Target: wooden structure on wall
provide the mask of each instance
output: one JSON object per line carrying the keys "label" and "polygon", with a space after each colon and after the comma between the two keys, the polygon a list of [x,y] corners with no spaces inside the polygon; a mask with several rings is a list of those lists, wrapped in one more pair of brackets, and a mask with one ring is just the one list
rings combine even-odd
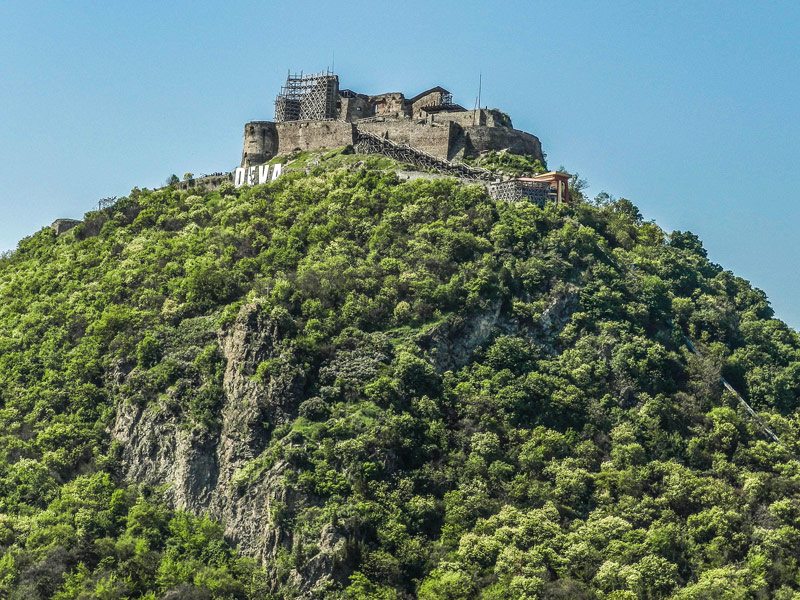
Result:
{"label": "wooden structure on wall", "polygon": [[549,172],[537,175],[528,179],[534,182],[544,182],[550,184],[550,197],[557,202],[562,202],[569,203],[569,185],[572,175],[567,173],[556,171],[549,171]]}

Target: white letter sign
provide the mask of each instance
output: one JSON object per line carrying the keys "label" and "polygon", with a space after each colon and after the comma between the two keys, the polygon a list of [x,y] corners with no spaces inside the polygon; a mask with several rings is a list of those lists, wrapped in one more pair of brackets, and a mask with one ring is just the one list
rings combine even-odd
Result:
{"label": "white letter sign", "polygon": [[273,165],[265,164],[264,165],[248,167],[247,168],[241,167],[236,168],[234,172],[234,187],[238,188],[247,185],[265,184],[278,178],[282,172],[282,164],[277,164]]}

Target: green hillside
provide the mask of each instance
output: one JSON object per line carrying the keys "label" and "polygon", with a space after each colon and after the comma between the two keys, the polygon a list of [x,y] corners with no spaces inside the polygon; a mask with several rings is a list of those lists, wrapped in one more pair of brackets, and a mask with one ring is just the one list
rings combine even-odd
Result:
{"label": "green hillside", "polygon": [[[387,158],[329,155],[303,157],[305,167],[265,186],[211,192],[137,189],[60,237],[43,228],[0,263],[0,597],[12,599],[234,598],[419,599],[427,600],[800,598],[800,418],[800,344],[797,334],[774,317],[764,293],[709,261],[698,237],[645,223],[633,203],[603,196],[591,201],[573,189],[574,206],[494,203],[481,186],[464,186],[451,179],[400,181]],[[781,440],[774,443],[720,381],[723,374]],[[704,355],[691,354],[680,333],[685,331]]]}

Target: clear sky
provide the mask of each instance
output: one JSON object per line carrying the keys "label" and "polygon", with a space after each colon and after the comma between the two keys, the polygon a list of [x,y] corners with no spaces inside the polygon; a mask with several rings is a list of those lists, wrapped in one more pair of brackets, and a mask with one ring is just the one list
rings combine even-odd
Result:
{"label": "clear sky", "polygon": [[540,137],[552,168],[563,166],[589,180],[591,196],[601,191],[630,199],[666,230],[691,230],[702,238],[711,258],[767,292],[778,317],[800,329],[800,246],[797,242],[800,219],[800,2],[656,2],[416,1],[170,2],[2,1],[0,9],[0,250],[14,248],[17,241],[60,217],[80,218],[102,197],[126,195],[132,187],[158,187],[171,173],[228,171],[239,163],[244,122],[272,119],[274,98],[289,70],[312,72],[334,65],[342,86],[366,93],[403,90],[409,96],[437,84],[448,88],[462,106],[473,107],[480,73],[483,77],[483,103],[510,113],[516,126]]}

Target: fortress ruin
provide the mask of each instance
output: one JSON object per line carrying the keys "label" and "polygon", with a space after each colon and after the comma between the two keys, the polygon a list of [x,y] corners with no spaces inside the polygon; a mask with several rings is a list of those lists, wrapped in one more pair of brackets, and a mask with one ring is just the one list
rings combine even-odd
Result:
{"label": "fortress ruin", "polygon": [[[461,160],[490,150],[528,156],[544,161],[540,140],[534,135],[513,128],[510,117],[497,109],[479,108],[470,111],[453,102],[452,94],[438,85],[408,99],[400,92],[367,95],[340,88],[338,76],[327,71],[314,74],[289,75],[276,100],[274,121],[254,121],[246,124],[241,166],[228,173],[219,172],[167,183],[179,190],[215,190],[228,181],[236,187],[265,184],[275,180],[284,172],[283,164],[265,164],[277,156],[286,156],[298,151],[313,151],[353,146],[358,153],[385,155],[418,168],[417,176],[439,177],[450,176],[484,185],[494,199],[513,202],[525,199],[541,205],[548,201],[569,203],[569,174],[555,171],[524,177],[500,178],[489,170],[465,164]],[[50,227],[58,237],[76,227],[82,221],[58,218]]]}
{"label": "fortress ruin", "polygon": [[387,144],[405,146],[443,161],[455,161],[491,150],[522,154],[543,160],[540,141],[533,135],[513,128],[510,117],[499,110],[483,108],[468,110],[453,102],[452,94],[442,87],[433,87],[410,98],[399,92],[367,95],[340,88],[338,76],[328,71],[322,73],[289,75],[276,100],[274,121],[255,121],[245,124],[242,168],[260,165],[279,155],[286,155],[298,151],[310,151],[355,145],[366,138],[374,148],[378,137]]}

